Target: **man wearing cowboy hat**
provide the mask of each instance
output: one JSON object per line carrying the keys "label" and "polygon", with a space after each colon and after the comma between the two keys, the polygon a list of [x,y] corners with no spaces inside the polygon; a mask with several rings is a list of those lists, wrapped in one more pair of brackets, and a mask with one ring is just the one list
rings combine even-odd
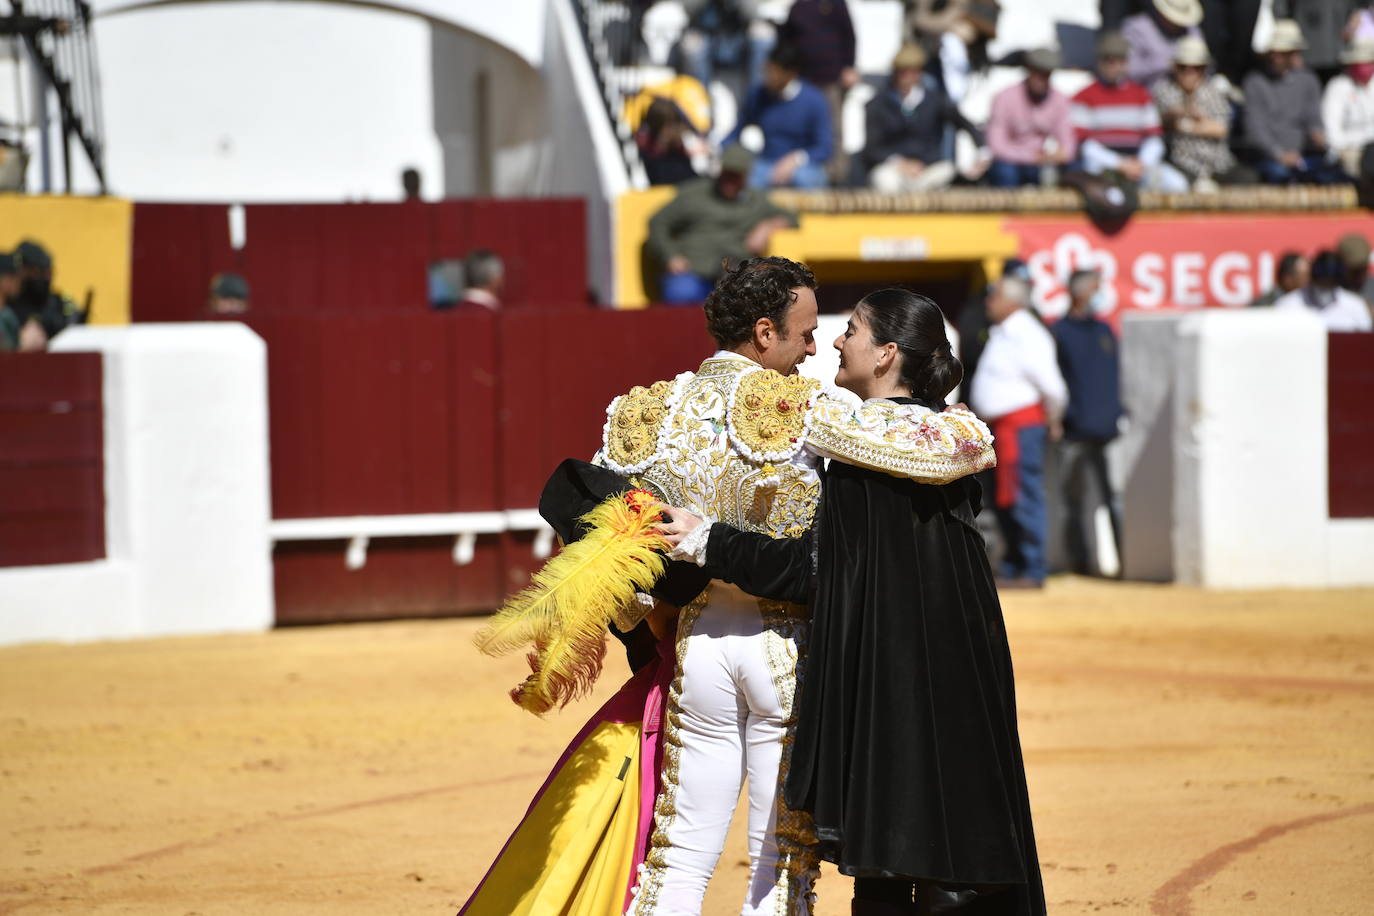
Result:
{"label": "man wearing cowboy hat", "polygon": [[1071,109],[1078,144],[1081,169],[1090,174],[1117,172],[1130,182],[1147,190],[1177,193],[1189,190],[1188,178],[1164,160],[1165,150],[1159,113],[1148,90],[1125,77],[1130,44],[1118,33],[1107,33],[1100,38],[1097,51],[1097,80],[1074,96]]}
{"label": "man wearing cowboy hat", "polygon": [[1344,182],[1349,179],[1327,157],[1328,143],[1321,121],[1321,87],[1315,75],[1303,66],[1302,52],[1306,45],[1298,24],[1290,19],[1275,22],[1269,46],[1264,56],[1264,67],[1249,74],[1244,81],[1246,138],[1257,157],[1255,164],[1265,182],[1279,184],[1327,184]]}
{"label": "man wearing cowboy hat", "polygon": [[1203,19],[1203,10],[1200,0],[1152,0],[1146,11],[1126,18],[1122,23],[1120,31],[1130,45],[1130,53],[1127,64],[1127,77],[1148,88],[1168,73],[1174,56],[1174,43],[1185,36],[1198,34],[1197,26]]}
{"label": "man wearing cowboy hat", "polygon": [[1238,164],[1228,145],[1232,109],[1226,95],[1206,80],[1207,70],[1211,61],[1205,41],[1190,34],[1180,39],[1175,46],[1172,74],[1154,84],[1152,92],[1161,117],[1169,150],[1169,161],[1193,181],[1196,190],[1208,189],[1215,183],[1238,183],[1255,180],[1254,172]]}
{"label": "man wearing cowboy hat", "polygon": [[1322,121],[1332,150],[1348,175],[1361,178],[1360,159],[1365,150],[1374,142],[1374,41],[1363,39],[1348,45],[1341,55],[1344,72],[1334,77],[1327,86],[1322,99]]}
{"label": "man wearing cowboy hat", "polygon": [[1007,87],[994,97],[988,121],[986,141],[994,160],[988,174],[995,187],[1015,187],[1041,182],[1042,169],[1060,169],[1073,162],[1076,152],[1076,138],[1070,112],[1071,100],[1051,87],[1051,74],[1061,63],[1059,51],[1052,48],[1038,48],[1024,53],[1024,64],[1027,76],[1023,82]]}
{"label": "man wearing cowboy hat", "polygon": [[1305,41],[1305,62],[1324,84],[1341,70],[1340,56],[1351,14],[1369,4],[1358,0],[1273,0],[1271,10],[1275,21],[1292,20],[1298,26]]}

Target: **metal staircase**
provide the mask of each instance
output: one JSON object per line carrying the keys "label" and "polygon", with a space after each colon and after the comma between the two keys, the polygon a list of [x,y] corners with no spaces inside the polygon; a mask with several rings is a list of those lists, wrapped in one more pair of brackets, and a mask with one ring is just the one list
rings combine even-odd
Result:
{"label": "metal staircase", "polygon": [[[23,42],[37,75],[56,99],[61,141],[64,186],[67,193],[73,190],[72,168],[77,145],[87,159],[97,179],[101,193],[107,192],[104,162],[104,132],[100,104],[98,71],[91,28],[92,12],[87,0],[9,0],[9,14],[0,14],[0,36],[15,36]],[[53,191],[47,135],[45,130],[41,134],[43,171],[42,190]],[[48,122],[47,102],[50,92],[37,93],[39,104],[34,119],[42,129]]]}

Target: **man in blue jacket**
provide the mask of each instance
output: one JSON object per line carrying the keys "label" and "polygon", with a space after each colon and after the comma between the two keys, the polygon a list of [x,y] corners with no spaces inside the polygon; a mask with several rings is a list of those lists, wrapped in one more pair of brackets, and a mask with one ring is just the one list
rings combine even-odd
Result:
{"label": "man in blue jacket", "polygon": [[828,105],[822,91],[799,78],[800,64],[795,47],[780,43],[773,49],[765,66],[762,83],[751,90],[735,128],[725,142],[726,146],[739,141],[744,127],[757,126],[763,134],[763,148],[756,158],[750,178],[750,186],[755,188],[790,187],[811,189],[824,188],[827,184],[825,166],[833,152],[833,137]]}
{"label": "man in blue jacket", "polygon": [[1104,299],[1099,272],[1094,270],[1076,269],[1068,280],[1069,312],[1051,329],[1057,345],[1058,362],[1068,390],[1068,400],[1058,454],[1059,478],[1062,482],[1069,559],[1074,571],[1098,575],[1104,571],[1094,521],[1096,506],[1105,505],[1110,513],[1113,539],[1120,557],[1120,524],[1117,497],[1110,482],[1105,447],[1117,437],[1123,409],[1120,394],[1120,347],[1111,326],[1096,316]]}

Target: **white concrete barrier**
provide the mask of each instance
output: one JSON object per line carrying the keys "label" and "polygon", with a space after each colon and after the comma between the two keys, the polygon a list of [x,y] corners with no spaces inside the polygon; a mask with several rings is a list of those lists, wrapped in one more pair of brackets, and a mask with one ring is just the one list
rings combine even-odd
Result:
{"label": "white concrete barrier", "polygon": [[1174,316],[1127,315],[1123,322],[1123,388],[1132,425],[1121,445],[1127,467],[1124,500],[1125,576],[1225,588],[1308,587],[1374,585],[1374,520],[1328,518],[1327,333],[1316,316],[1268,309],[1216,310]]}
{"label": "white concrete barrier", "polygon": [[272,582],[265,343],[249,329],[235,322],[71,328],[54,340],[53,350],[103,352],[106,559],[87,563],[0,569],[0,643],[263,630],[274,621]]}

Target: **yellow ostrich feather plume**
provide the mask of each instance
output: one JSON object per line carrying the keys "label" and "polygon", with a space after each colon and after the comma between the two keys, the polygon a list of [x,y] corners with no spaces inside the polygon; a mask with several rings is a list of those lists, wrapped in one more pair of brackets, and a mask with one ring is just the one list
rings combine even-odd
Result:
{"label": "yellow ostrich feather plume", "polygon": [[495,657],[532,645],[528,658],[532,673],[510,693],[513,700],[523,708],[538,715],[586,694],[601,672],[607,632],[614,611],[634,600],[636,591],[648,591],[663,572],[668,543],[653,525],[661,518],[648,491],[635,490],[608,498],[580,519],[591,528],[586,535],[561,550],[533,575],[531,585],[509,599],[474,640],[481,652]]}

